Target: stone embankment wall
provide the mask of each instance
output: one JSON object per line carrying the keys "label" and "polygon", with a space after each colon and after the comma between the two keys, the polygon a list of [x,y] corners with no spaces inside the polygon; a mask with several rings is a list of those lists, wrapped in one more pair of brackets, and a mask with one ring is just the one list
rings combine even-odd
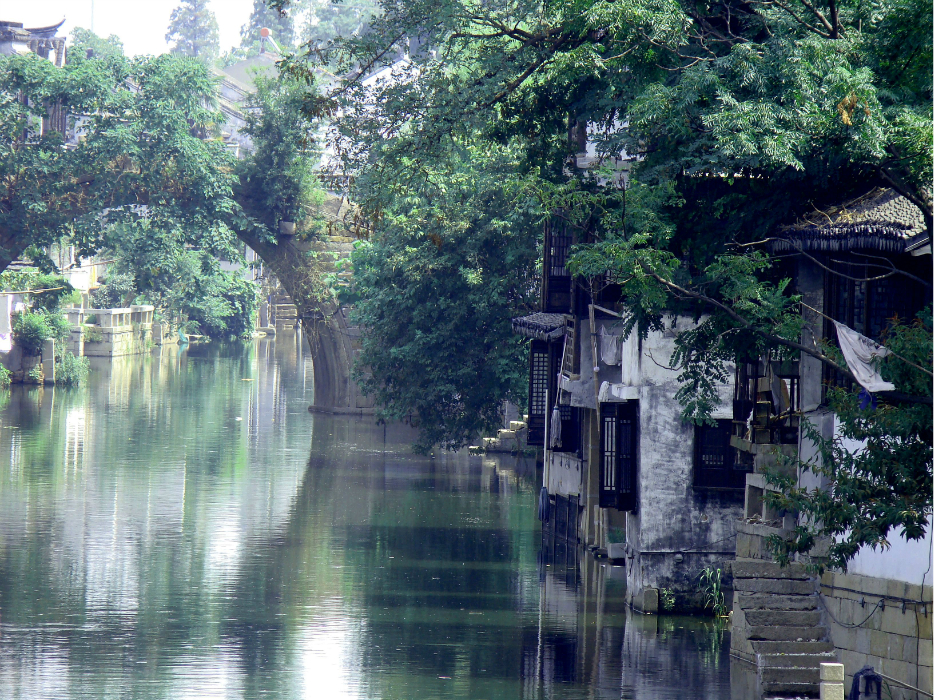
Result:
{"label": "stone embankment wall", "polygon": [[[143,353],[150,349],[152,342],[152,332],[154,307],[146,305],[125,308],[103,309],[92,309],[70,308],[62,310],[72,327],[67,349],[76,355],[112,357]],[[92,316],[96,317],[97,325],[87,325],[87,319]]]}
{"label": "stone embankment wall", "polygon": [[[872,666],[876,671],[916,687],[927,693],[932,693],[932,618],[934,614],[932,603],[932,586],[924,586],[893,580],[827,571],[820,580],[821,599],[826,612],[838,660],[845,665],[846,687],[850,687],[853,674],[866,665]],[[890,683],[892,700],[915,700],[918,694]]]}

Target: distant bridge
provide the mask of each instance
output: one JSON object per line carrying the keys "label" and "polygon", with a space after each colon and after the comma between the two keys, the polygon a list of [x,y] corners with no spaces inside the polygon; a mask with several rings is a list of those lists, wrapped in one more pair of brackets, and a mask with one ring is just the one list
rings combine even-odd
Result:
{"label": "distant bridge", "polygon": [[[322,234],[308,241],[289,236],[279,236],[275,244],[259,240],[248,234],[238,233],[239,237],[257,253],[264,263],[276,276],[296,307],[298,316],[312,353],[314,369],[314,403],[310,411],[345,414],[368,414],[373,412],[373,401],[368,397],[364,397],[351,377],[354,356],[359,346],[360,329],[352,325],[348,317],[350,309],[329,298],[322,301],[321,275],[335,272],[338,259],[349,259],[355,238],[346,234],[351,232],[336,221],[341,202],[335,196],[325,205],[326,215],[335,224],[330,227],[339,234]],[[341,273],[346,279],[350,275]]]}

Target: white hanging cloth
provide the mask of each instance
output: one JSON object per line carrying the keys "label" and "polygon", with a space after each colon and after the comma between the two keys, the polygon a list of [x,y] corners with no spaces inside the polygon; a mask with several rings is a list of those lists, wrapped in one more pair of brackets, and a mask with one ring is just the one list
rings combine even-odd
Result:
{"label": "white hanging cloth", "polygon": [[895,389],[894,384],[884,381],[877,370],[872,364],[872,360],[877,357],[884,357],[890,354],[889,350],[868,338],[839,322],[834,321],[840,347],[848,367],[859,383],[869,392],[891,391]]}
{"label": "white hanging cloth", "polygon": [[600,345],[601,359],[607,366],[619,365],[621,361],[620,342],[621,337],[618,335],[613,335],[606,332],[606,329],[601,327],[599,332],[600,340]]}
{"label": "white hanging cloth", "polygon": [[561,415],[559,407],[555,405],[552,412],[549,436],[550,448],[555,448],[561,444]]}

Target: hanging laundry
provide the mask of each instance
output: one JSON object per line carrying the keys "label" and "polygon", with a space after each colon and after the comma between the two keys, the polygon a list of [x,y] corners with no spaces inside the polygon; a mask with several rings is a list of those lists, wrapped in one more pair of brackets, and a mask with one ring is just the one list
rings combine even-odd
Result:
{"label": "hanging laundry", "polygon": [[608,333],[606,329],[602,327],[599,332],[601,359],[606,365],[619,365],[621,361],[621,336]]}
{"label": "hanging laundry", "polygon": [[556,405],[553,409],[551,419],[549,438],[550,448],[555,448],[561,444],[561,415],[559,407]]}
{"label": "hanging laundry", "polygon": [[890,354],[889,350],[838,321],[834,321],[840,347],[848,367],[855,377],[860,385],[870,392],[891,391],[895,389],[894,384],[884,381],[872,362],[877,357],[884,357]]}

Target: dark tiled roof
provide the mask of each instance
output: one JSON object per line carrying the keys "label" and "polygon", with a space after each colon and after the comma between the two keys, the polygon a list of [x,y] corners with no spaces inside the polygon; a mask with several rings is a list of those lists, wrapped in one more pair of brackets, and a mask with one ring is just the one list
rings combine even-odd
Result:
{"label": "dark tiled roof", "polygon": [[515,333],[539,340],[553,340],[565,335],[565,318],[563,314],[545,313],[538,312],[527,316],[512,319],[512,328]]}
{"label": "dark tiled roof", "polygon": [[822,252],[839,252],[853,250],[872,250],[889,253],[905,253],[908,243],[924,230],[924,221],[921,211],[901,195],[887,189],[875,189],[863,196],[825,211],[816,210],[791,226],[786,227],[769,246],[772,252],[782,252],[798,250]]}

